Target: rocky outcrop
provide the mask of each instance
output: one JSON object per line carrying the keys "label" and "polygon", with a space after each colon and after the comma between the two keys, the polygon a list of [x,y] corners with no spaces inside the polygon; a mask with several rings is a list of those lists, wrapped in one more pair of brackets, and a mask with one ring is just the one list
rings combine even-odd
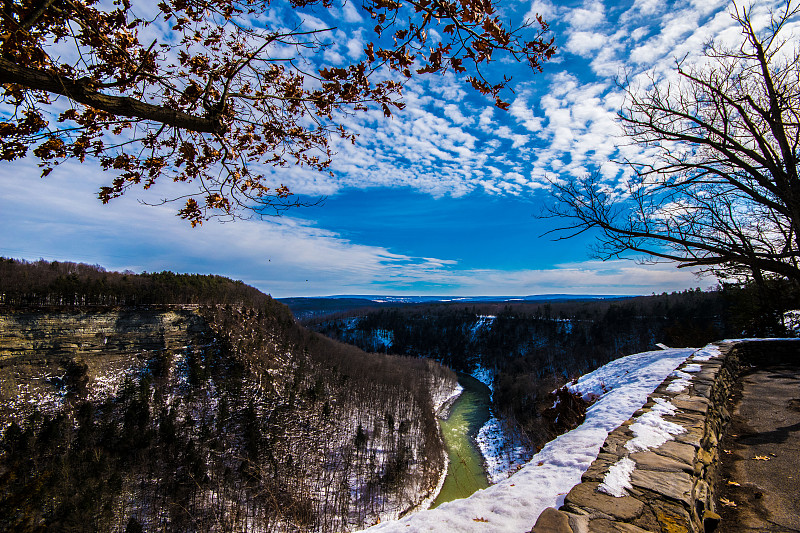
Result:
{"label": "rocky outcrop", "polygon": [[107,307],[12,309],[0,305],[0,531],[72,530],[75,523],[88,531],[341,531],[359,529],[397,515],[423,499],[445,466],[430,393],[455,385],[455,374],[431,361],[366,353],[309,332],[288,319],[282,308],[211,305],[196,309],[180,306],[111,308]]}
{"label": "rocky outcrop", "polygon": [[200,342],[200,336],[209,331],[204,320],[188,306],[146,306],[121,309],[108,308],[78,309],[16,308],[0,307],[0,416],[18,418],[26,415],[34,407],[45,412],[59,409],[70,386],[103,393],[105,389],[114,388],[119,383],[108,383],[108,379],[120,380],[144,365],[154,354]]}
{"label": "rocky outcrop", "polygon": [[650,531],[676,533],[710,532],[716,528],[719,518],[714,509],[713,488],[719,461],[718,444],[730,415],[725,406],[739,373],[740,366],[756,358],[775,357],[797,353],[800,343],[795,341],[719,342],[695,353],[655,390],[645,405],[628,420],[609,434],[597,458],[582,477],[582,481],[567,494],[563,506],[558,510],[551,508],[542,513],[531,533],[637,532]]}

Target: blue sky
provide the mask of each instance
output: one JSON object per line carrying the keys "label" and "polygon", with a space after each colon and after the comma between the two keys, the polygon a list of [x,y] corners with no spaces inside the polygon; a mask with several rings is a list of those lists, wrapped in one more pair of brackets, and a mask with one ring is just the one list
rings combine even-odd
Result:
{"label": "blue sky", "polygon": [[[177,205],[147,207],[138,200],[153,202],[172,191],[170,184],[158,184],[153,191],[134,191],[104,207],[96,198],[96,190],[111,179],[92,163],[67,163],[42,180],[32,159],[0,164],[4,203],[0,209],[0,255],[19,258],[69,260],[100,264],[110,269],[212,273],[238,278],[278,297],[341,294],[518,295],[546,293],[640,294],[714,285],[715,279],[697,277],[670,264],[643,265],[631,260],[599,261],[590,256],[591,235],[557,243],[542,234],[559,223],[535,217],[551,199],[545,177],[575,177],[598,169],[611,187],[622,183],[627,175],[611,160],[646,155],[642,148],[626,145],[613,118],[624,101],[616,80],[626,75],[634,84],[644,84],[646,72],[669,77],[675,58],[688,55],[691,62],[710,38],[736,41],[739,33],[727,12],[728,2],[716,0],[676,1],[661,0],[561,2],[512,0],[501,4],[503,18],[515,20],[540,12],[550,23],[560,52],[536,75],[518,65],[499,61],[492,68],[514,76],[510,111],[504,112],[451,75],[416,78],[405,87],[407,108],[386,121],[378,109],[342,119],[348,128],[359,135],[355,145],[337,142],[332,176],[295,168],[274,171],[274,180],[309,198],[326,197],[321,205],[287,212],[283,217],[263,221],[209,222],[194,230],[174,215]],[[336,25],[323,61],[334,66],[358,58],[370,35],[369,22],[351,4],[303,15],[298,21],[308,28]],[[761,21],[772,1],[756,2],[756,22]]]}

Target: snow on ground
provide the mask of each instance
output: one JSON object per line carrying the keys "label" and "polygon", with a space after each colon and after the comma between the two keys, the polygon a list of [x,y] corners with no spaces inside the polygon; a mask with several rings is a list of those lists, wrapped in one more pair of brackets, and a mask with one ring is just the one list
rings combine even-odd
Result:
{"label": "snow on ground", "polygon": [[624,445],[631,452],[639,452],[658,447],[670,440],[676,435],[686,431],[681,425],[663,419],[662,415],[674,415],[677,409],[672,403],[662,398],[656,398],[655,403],[650,410],[638,417],[634,423],[628,426],[635,436]]}
{"label": "snow on ground", "polygon": [[[435,390],[433,401],[434,407],[434,411],[437,415],[446,413],[464,390],[461,385],[456,382],[452,388],[444,387],[434,388]],[[447,468],[444,468],[440,475],[435,488],[429,492],[429,494],[411,509],[402,511],[407,514],[412,514],[429,508],[435,500],[444,485],[447,473]],[[383,513],[380,517],[381,520],[396,520],[398,516],[397,512],[389,514]],[[444,464],[448,465],[448,455],[446,449],[442,449],[442,456]]]}
{"label": "snow on ground", "polygon": [[674,380],[668,385],[666,390],[669,392],[673,392],[678,393],[684,391],[690,385],[691,381],[691,374],[688,373],[681,370],[676,369],[671,375],[679,379]]}
{"label": "snow on ground", "polygon": [[631,476],[636,467],[636,463],[628,457],[623,457],[614,464],[610,466],[603,482],[599,485],[598,490],[616,497],[628,496],[626,489],[632,489]]}
{"label": "snow on ground", "polygon": [[479,330],[486,328],[490,328],[496,319],[496,315],[478,315],[477,320],[471,329],[470,336],[471,339],[476,339],[478,334]]}
{"label": "snow on ground", "polygon": [[[662,415],[674,415],[677,408],[670,402],[662,398],[655,398],[655,403],[650,410],[638,417],[634,423],[629,426],[634,435],[624,446],[631,452],[641,452],[658,447],[668,441],[673,439],[675,435],[685,432],[685,428],[678,424],[663,419]],[[598,489],[616,497],[622,497],[628,494],[626,489],[633,489],[630,479],[636,465],[634,461],[627,457],[624,457],[610,467]],[[698,365],[686,365],[689,367]]]}
{"label": "snow on ground", "polygon": [[[579,482],[582,474],[596,457],[609,432],[626,420],[645,403],[649,394],[692,353],[694,349],[670,349],[631,355],[618,359],[581,378],[570,387],[585,396],[596,395],[601,398],[588,409],[585,422],[575,429],[558,437],[549,443],[514,475],[467,498],[446,503],[433,510],[422,511],[399,520],[376,525],[369,531],[442,532],[529,531],[542,511],[548,507],[561,505],[567,492]],[[624,481],[625,465],[621,465],[621,477]]]}
{"label": "snow on ground", "polygon": [[460,396],[463,391],[463,387],[456,382],[452,388],[439,388],[434,391],[432,400],[435,413],[438,413],[444,407],[450,405]]}
{"label": "snow on ground", "polygon": [[494,370],[489,369],[478,365],[475,369],[471,374],[471,376],[478,380],[489,388],[493,394],[494,391],[493,386],[494,374]]}
{"label": "snow on ground", "polygon": [[507,478],[522,467],[530,456],[528,449],[519,439],[509,434],[502,421],[493,416],[480,429],[475,439],[477,445],[483,457],[488,480],[491,484],[495,484]]}
{"label": "snow on ground", "polygon": [[[475,439],[478,448],[482,456],[488,479],[491,484],[497,483],[507,478],[522,467],[530,457],[530,453],[521,440],[519,435],[515,435],[502,421],[495,416],[491,416],[487,422],[481,427]],[[494,392],[493,383],[495,372],[491,369],[485,368],[479,365],[470,375],[487,386],[490,390],[492,397]]]}

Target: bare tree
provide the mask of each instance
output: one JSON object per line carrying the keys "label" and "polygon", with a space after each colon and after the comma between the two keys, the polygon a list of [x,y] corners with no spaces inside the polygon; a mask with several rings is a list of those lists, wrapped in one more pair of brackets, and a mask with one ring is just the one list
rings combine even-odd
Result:
{"label": "bare tree", "polygon": [[706,47],[701,61],[689,65],[686,59],[676,62],[676,80],[666,81],[650,76],[651,88],[642,94],[627,85],[627,103],[618,116],[628,138],[645,149],[648,160],[626,161],[634,175],[622,189],[605,184],[598,174],[567,182],[553,180],[557,202],[549,213],[571,221],[559,230],[563,239],[590,229],[600,229],[600,241],[594,252],[604,260],[632,252],[657,260],[677,261],[679,267],[693,267],[725,277],[751,276],[757,281],[776,277],[800,282],[800,190],[797,165],[800,136],[800,51],[786,27],[800,10],[796,0],[787,0],[779,12],[772,12],[769,27],[759,32],[752,21],[752,8],[731,7],[732,16],[742,29],[742,41],[734,48],[713,42]]}

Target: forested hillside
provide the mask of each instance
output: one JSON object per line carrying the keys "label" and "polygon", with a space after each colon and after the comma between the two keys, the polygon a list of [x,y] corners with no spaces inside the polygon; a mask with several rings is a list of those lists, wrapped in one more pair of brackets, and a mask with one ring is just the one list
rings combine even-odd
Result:
{"label": "forested hillside", "polygon": [[[141,275],[110,273],[89,265],[3,260],[0,286],[2,319],[0,372],[9,377],[3,381],[0,447],[0,531],[338,531],[354,529],[400,514],[414,505],[434,487],[444,467],[440,437],[434,414],[434,400],[448,394],[455,384],[454,374],[430,360],[367,353],[308,331],[297,325],[286,308],[249,286],[223,278],[166,273]],[[113,348],[114,365],[101,364]],[[15,402],[26,392],[35,402]],[[149,330],[136,324],[163,324]],[[136,329],[149,339],[136,339]],[[179,317],[167,322],[164,313]]]}
{"label": "forested hillside", "polygon": [[432,358],[458,371],[490,373],[494,386],[493,405],[495,413],[502,415],[512,432],[520,429],[532,450],[565,429],[548,409],[553,403],[551,391],[572,379],[622,355],[656,349],[656,342],[673,347],[701,346],[713,340],[746,334],[756,313],[746,312],[751,291],[739,288],[721,290],[705,292],[698,290],[609,301],[564,301],[547,303],[439,304],[349,312],[304,321],[309,327],[330,337],[362,347],[366,350]]}
{"label": "forested hillside", "polygon": [[283,320],[290,320],[290,315],[285,307],[253,287],[221,276],[190,274],[179,274],[168,271],[157,273],[110,272],[101,266],[70,262],[26,261],[0,257],[0,303],[11,305],[53,305],[57,306],[183,304],[231,304],[267,309],[276,316],[281,316]]}

